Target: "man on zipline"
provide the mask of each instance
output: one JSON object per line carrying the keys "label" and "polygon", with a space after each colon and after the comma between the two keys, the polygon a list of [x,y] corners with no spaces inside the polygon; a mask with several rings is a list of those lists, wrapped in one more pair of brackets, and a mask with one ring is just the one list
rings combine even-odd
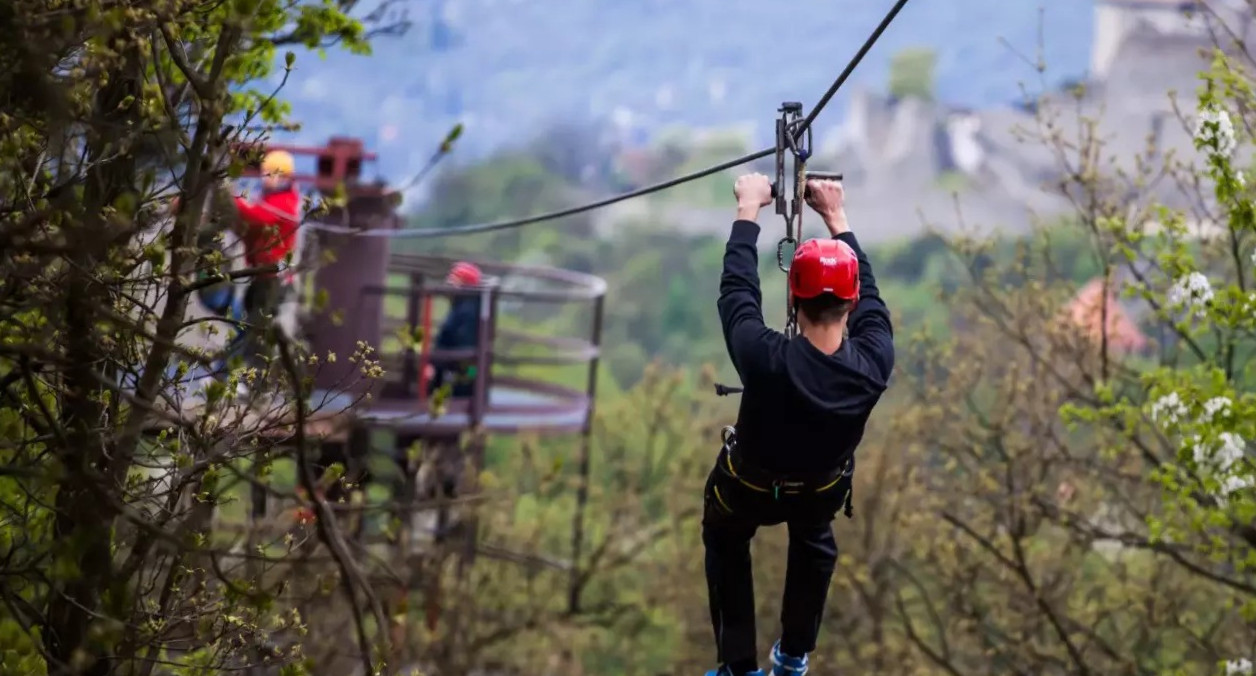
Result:
{"label": "man on zipline", "polygon": [[721,666],[706,676],[764,675],[758,668],[750,542],[758,527],[787,523],[789,539],[787,571],[781,617],[783,632],[771,652],[773,676],[800,676],[808,671],[808,654],[814,650],[837,553],[831,522],[840,508],[850,517],[855,452],[870,413],[887,386],[894,360],[890,314],[878,293],[871,267],[847,223],[842,185],[835,181],[809,180],[807,202],[823,219],[833,239],[812,239],[798,246],[787,277],[800,335],[790,338],[765,326],[762,313],[757,250],[759,210],[772,202],[772,187],[766,175],[752,174],[739,177],[734,188],[738,211],[726,248],[718,307],[728,351],[745,388],[734,433],[728,436],[707,482],[704,498],[703,535],[710,608]]}

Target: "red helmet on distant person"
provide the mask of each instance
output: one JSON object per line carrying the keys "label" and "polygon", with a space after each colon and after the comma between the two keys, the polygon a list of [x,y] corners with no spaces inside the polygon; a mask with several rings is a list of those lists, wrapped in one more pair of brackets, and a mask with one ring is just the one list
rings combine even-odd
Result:
{"label": "red helmet on distant person", "polygon": [[837,239],[812,239],[805,242],[796,250],[789,271],[789,288],[793,298],[804,299],[814,298],[823,294],[831,294],[843,300],[857,300],[859,295],[859,284],[858,261],[855,253],[849,245]]}
{"label": "red helmet on distant person", "polygon": [[482,274],[479,267],[469,262],[459,262],[454,264],[451,268],[447,278],[449,282],[464,285],[471,286],[480,285],[482,278]]}

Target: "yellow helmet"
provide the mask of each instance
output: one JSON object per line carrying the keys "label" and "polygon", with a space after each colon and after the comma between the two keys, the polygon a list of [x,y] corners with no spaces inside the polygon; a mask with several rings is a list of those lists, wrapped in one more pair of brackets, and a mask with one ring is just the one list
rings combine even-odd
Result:
{"label": "yellow helmet", "polygon": [[274,175],[278,175],[284,177],[291,177],[295,172],[293,155],[285,151],[270,151],[265,154],[261,164],[261,172],[263,176]]}

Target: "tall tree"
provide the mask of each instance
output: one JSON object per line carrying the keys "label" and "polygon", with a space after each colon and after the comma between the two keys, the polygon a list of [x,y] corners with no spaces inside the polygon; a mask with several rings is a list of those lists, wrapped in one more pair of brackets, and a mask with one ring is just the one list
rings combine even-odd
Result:
{"label": "tall tree", "polygon": [[[195,665],[215,670],[257,661],[300,662],[301,650],[275,652],[296,625],[278,614],[273,557],[261,555],[262,570],[244,571],[210,531],[214,506],[225,498],[225,482],[246,467],[263,467],[274,451],[273,420],[226,398],[221,384],[208,389],[204,405],[192,408],[179,376],[211,360],[190,336],[187,310],[201,274],[224,275],[197,237],[212,191],[247,160],[234,151],[235,143],[259,141],[258,127],[282,122],[286,110],[275,87],[264,88],[282,44],[367,50],[368,26],[349,16],[355,1],[286,3],[274,0],[123,2],[15,0],[0,11],[0,261],[0,458],[0,608],[0,651],[25,674],[151,674],[157,666]],[[284,348],[285,368],[237,376],[255,379],[258,393],[299,401],[307,357]],[[177,216],[167,220],[169,196],[179,195]],[[353,563],[338,555],[343,575],[354,578]],[[366,19],[385,20],[389,2]],[[330,544],[338,536],[322,527]]]}

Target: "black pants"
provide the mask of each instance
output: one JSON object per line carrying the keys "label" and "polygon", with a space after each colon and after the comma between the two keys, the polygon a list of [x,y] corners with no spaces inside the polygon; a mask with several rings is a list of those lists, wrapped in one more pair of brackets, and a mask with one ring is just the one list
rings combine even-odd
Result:
{"label": "black pants", "polygon": [[781,647],[787,655],[801,656],[814,651],[828,589],[838,553],[830,522],[845,504],[851,487],[852,473],[844,475],[831,487],[819,493],[785,494],[777,496],[747,487],[720,468],[726,452],[722,451],[707,481],[704,499],[703,536],[710,608],[720,663],[751,668],[757,663],[754,594],[750,542],[758,527],[787,523],[789,540],[787,570],[781,617],[782,628]]}
{"label": "black pants", "polygon": [[[468,374],[473,363],[448,362],[433,363],[434,371],[434,377],[427,384],[427,395],[431,396],[447,383],[451,384],[449,396],[456,398],[468,398],[474,395],[475,378],[466,374]],[[474,344],[466,347],[475,348]],[[457,348],[440,348],[444,349],[459,349]]]}
{"label": "black pants", "polygon": [[260,368],[264,366],[266,357],[270,356],[267,333],[277,312],[282,299],[283,287],[279,277],[273,276],[256,276],[247,288],[244,299],[246,327],[239,339],[238,353],[243,359],[246,365]]}

